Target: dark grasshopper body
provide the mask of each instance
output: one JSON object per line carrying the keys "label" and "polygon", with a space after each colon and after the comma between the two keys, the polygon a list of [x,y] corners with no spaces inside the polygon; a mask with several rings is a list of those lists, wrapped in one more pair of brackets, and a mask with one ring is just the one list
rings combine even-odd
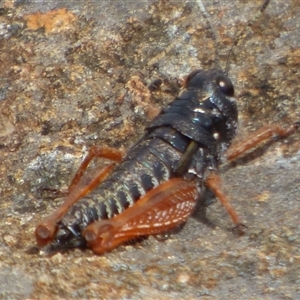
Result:
{"label": "dark grasshopper body", "polygon": [[134,145],[123,160],[113,171],[109,177],[89,194],[75,204],[66,214],[59,223],[54,243],[62,247],[75,247],[87,245],[82,233],[86,226],[98,220],[111,218],[116,215],[120,214],[129,207],[133,207],[138,200],[150,190],[175,177],[196,181],[199,188],[199,197],[205,177],[205,171],[217,169],[221,156],[228,147],[236,132],[237,110],[233,96],[234,92],[232,84],[222,71],[217,70],[201,71],[193,71],[188,77],[185,87],[178,97],[154,119],[146,129],[144,136]]}

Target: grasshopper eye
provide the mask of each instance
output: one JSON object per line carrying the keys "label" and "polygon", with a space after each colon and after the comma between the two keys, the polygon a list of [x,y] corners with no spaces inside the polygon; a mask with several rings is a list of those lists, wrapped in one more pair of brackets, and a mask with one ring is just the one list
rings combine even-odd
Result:
{"label": "grasshopper eye", "polygon": [[230,79],[227,77],[223,75],[219,75],[217,76],[216,77],[216,82],[220,89],[226,96],[233,97],[234,95],[234,87]]}

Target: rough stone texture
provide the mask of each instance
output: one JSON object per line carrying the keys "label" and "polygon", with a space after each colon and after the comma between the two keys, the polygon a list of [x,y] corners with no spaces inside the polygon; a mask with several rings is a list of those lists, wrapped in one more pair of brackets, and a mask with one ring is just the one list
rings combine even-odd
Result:
{"label": "rough stone texture", "polygon": [[[61,199],[53,201],[42,195],[41,188],[66,188],[90,145],[108,145],[127,149],[142,132],[146,123],[177,94],[185,75],[195,68],[225,67],[228,54],[237,35],[256,14],[260,5],[260,1],[202,1],[209,16],[209,24],[196,2],[176,1],[84,1],[15,1],[5,0],[0,3],[0,114],[1,190],[0,291],[0,299],[260,299],[300,299],[300,195],[300,143],[299,132],[289,138],[263,147],[236,163],[221,168],[225,189],[237,211],[248,227],[246,236],[236,238],[229,229],[232,225],[230,219],[219,203],[210,206],[206,214],[216,228],[204,225],[192,217],[182,230],[163,243],[151,238],[130,246],[123,246],[103,256],[96,256],[90,251],[76,250],[49,256],[35,248],[34,230],[37,223],[59,205]],[[299,65],[300,61],[300,2],[272,0],[264,15],[255,20],[243,31],[230,59],[229,74],[235,85],[240,114],[239,139],[265,124],[276,123],[285,125],[300,119]]]}

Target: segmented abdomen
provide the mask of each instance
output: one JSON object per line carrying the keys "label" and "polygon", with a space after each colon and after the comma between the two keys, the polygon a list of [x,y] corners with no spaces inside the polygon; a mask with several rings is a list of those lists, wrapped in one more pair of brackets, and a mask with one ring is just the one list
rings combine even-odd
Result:
{"label": "segmented abdomen", "polygon": [[89,194],[83,198],[70,209],[61,222],[64,226],[71,226],[80,232],[89,224],[96,220],[107,219],[121,213],[127,208],[131,206],[140,198],[150,190],[173,177],[174,177],[173,170],[175,164],[181,157],[182,153],[165,141],[159,138],[152,139],[144,139],[133,148],[125,158],[113,171],[109,178],[101,184]]}

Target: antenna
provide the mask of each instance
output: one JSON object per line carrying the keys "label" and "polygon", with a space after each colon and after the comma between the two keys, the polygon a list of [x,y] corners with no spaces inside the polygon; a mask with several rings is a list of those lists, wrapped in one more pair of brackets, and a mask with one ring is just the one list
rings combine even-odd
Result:
{"label": "antenna", "polygon": [[[264,0],[264,2],[258,11],[253,18],[253,19],[249,20],[242,30],[238,33],[237,32],[235,40],[229,51],[226,62],[225,70],[225,74],[228,75],[229,71],[229,67],[230,59],[232,55],[234,47],[238,44],[240,38],[244,33],[247,27],[251,25],[252,23],[258,19],[265,10],[269,4],[271,0]],[[209,25],[212,38],[214,42],[215,48],[215,63],[218,68],[220,68],[220,64],[218,52],[218,39],[219,41],[218,35],[213,26],[210,20],[210,16],[205,7],[202,1],[203,0],[196,0],[197,5],[198,4],[199,8],[203,15],[206,19]]]}
{"label": "antenna", "polygon": [[219,54],[218,51],[218,42],[217,44],[218,39],[218,35],[213,26],[210,20],[210,16],[202,2],[202,0],[196,0],[196,2],[198,5],[203,15],[206,19],[208,24],[209,24],[209,29],[214,43],[215,55],[215,65],[218,67],[216,68],[220,68]]}
{"label": "antenna", "polygon": [[225,70],[225,74],[228,75],[229,71],[229,67],[230,59],[232,55],[234,47],[237,46],[238,43],[240,38],[244,33],[248,26],[249,26],[260,17],[263,12],[264,12],[271,0],[265,0],[258,12],[255,15],[253,19],[249,20],[245,26],[243,28],[236,36],[235,40],[229,51],[227,58]]}

